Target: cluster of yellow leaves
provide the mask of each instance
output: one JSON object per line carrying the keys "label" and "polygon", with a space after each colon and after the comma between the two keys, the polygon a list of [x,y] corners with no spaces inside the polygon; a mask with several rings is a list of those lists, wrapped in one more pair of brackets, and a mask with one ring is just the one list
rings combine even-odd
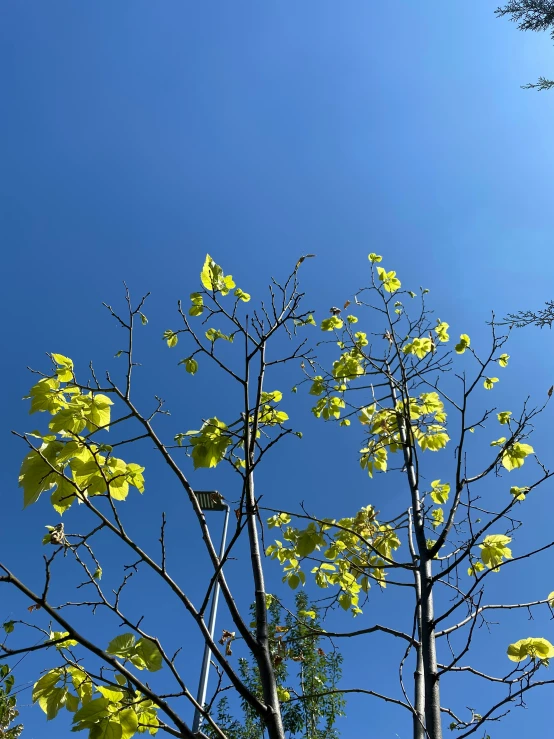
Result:
{"label": "cluster of yellow leaves", "polygon": [[[236,287],[231,275],[225,276],[222,269],[212,258],[209,254],[207,254],[200,277],[203,287],[208,291],[212,293],[219,293],[224,297],[235,287],[234,294],[238,300],[245,302],[250,301],[250,295],[239,288]],[[193,303],[193,307],[203,305],[199,300],[199,293],[192,293],[191,298]],[[200,315],[196,311],[190,315]]]}
{"label": "cluster of yellow leaves", "polygon": [[[190,293],[191,306],[188,311],[190,316],[195,317],[201,316],[206,308],[204,301],[204,295],[208,295],[213,298],[218,294],[225,297],[232,289],[237,302],[249,302],[251,298],[250,294],[237,287],[231,275],[225,275],[220,265],[216,264],[212,257],[207,253],[200,277],[201,284],[204,288],[203,292],[194,292]],[[205,333],[207,340],[213,344],[217,339],[223,339],[232,343],[234,335],[227,335],[215,328],[209,328]],[[178,342],[178,333],[169,329],[162,334],[169,348],[175,347]],[[194,375],[198,369],[197,361],[190,357],[180,361],[179,364],[184,364],[187,372]]]}
{"label": "cluster of yellow leaves", "polygon": [[447,415],[444,410],[444,405],[437,392],[423,393],[417,398],[409,398],[409,414],[404,409],[404,403],[399,402],[395,408],[378,408],[375,404],[362,409],[359,418],[361,424],[369,427],[369,438],[365,447],[360,450],[360,463],[363,469],[367,469],[369,476],[373,475],[374,470],[386,472],[389,453],[395,453],[402,448],[400,431],[398,425],[400,417],[405,424],[409,415],[409,424],[405,430],[411,444],[416,442],[422,450],[438,451],[445,447],[449,439],[445,425]]}
{"label": "cluster of yellow leaves", "polygon": [[530,637],[518,641],[508,646],[507,654],[509,659],[515,662],[520,662],[528,658],[535,660],[539,660],[548,663],[548,660],[554,657],[554,646],[547,639],[538,637]]}
{"label": "cluster of yellow leaves", "polygon": [[115,673],[113,683],[106,679],[107,685],[99,685],[81,668],[69,665],[51,670],[42,676],[33,686],[32,701],[39,704],[49,720],[54,719],[62,708],[73,714],[73,731],[89,730],[89,739],[130,739],[138,733],[142,734],[147,732],[151,735],[157,734],[159,723],[157,713],[159,708],[139,692],[128,686],[126,678],[119,673]]}
{"label": "cluster of yellow leaves", "polygon": [[[202,468],[215,468],[225,458],[229,448],[236,445],[236,436],[223,421],[213,417],[204,422],[200,429],[177,434],[175,440],[179,446],[187,445],[190,449],[195,469]],[[258,414],[258,420],[257,439],[261,434],[261,429],[281,426],[290,418],[286,412],[279,410],[276,406],[282,399],[282,391],[276,390],[271,392],[261,392]],[[244,461],[237,456],[233,462],[238,466],[244,466]],[[252,415],[249,420],[254,424],[254,416]]]}
{"label": "cluster of yellow leaves", "polygon": [[481,560],[472,560],[472,564],[468,569],[468,575],[475,576],[486,569],[492,570],[494,572],[498,572],[500,566],[504,560],[512,559],[512,554],[511,549],[507,546],[511,541],[511,537],[504,535],[490,535],[485,537],[479,547],[481,550]]}
{"label": "cluster of yellow leaves", "polygon": [[306,577],[301,565],[305,559],[314,563],[311,572],[317,585],[322,588],[334,587],[338,589],[337,601],[344,610],[350,610],[354,616],[362,612],[359,606],[360,592],[368,593],[372,580],[386,588],[386,568],[400,544],[397,534],[390,526],[378,524],[373,506],[362,508],[353,518],[344,518],[338,521],[329,520],[319,523],[312,522],[304,529],[291,527],[289,514],[279,514],[268,519],[268,527],[281,529],[284,542],[278,540],[266,550],[267,555],[279,561],[284,571],[283,579],[293,589],[305,583]]}
{"label": "cluster of yellow leaves", "polygon": [[[105,395],[81,389],[74,383],[73,364],[71,360],[59,354],[53,354],[52,358],[57,363],[56,376],[42,379],[32,387],[28,397],[31,401],[30,413],[47,412],[52,416],[49,426],[50,434],[33,433],[28,435],[42,440],[40,446],[30,451],[24,459],[20,471],[19,484],[23,489],[25,507],[37,501],[43,492],[50,491],[53,508],[61,514],[71,506],[74,501],[89,496],[107,493],[115,500],[123,500],[127,497],[130,485],[136,487],[140,492],[144,491],[143,466],[111,456],[111,446],[94,444],[90,439],[96,432],[109,429],[112,401]],[[86,430],[89,434],[81,435]]]}

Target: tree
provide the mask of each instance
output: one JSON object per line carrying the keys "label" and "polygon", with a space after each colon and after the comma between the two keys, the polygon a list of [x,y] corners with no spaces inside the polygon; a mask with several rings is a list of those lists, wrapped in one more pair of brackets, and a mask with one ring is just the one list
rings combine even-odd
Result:
{"label": "tree", "polygon": [[[322,647],[323,636],[317,606],[308,603],[308,597],[303,590],[296,593],[294,613],[286,610],[274,596],[271,600],[269,611],[270,647],[276,671],[280,695],[283,702],[283,726],[288,735],[300,739],[338,739],[339,733],[335,726],[336,719],[343,714],[344,700],[337,686],[341,676],[342,657],[335,647],[327,652]],[[218,703],[216,714],[217,723],[230,739],[263,739],[264,731],[259,716],[242,700],[242,716],[238,719],[234,718],[230,711],[228,698],[224,696]],[[244,681],[255,694],[261,697],[260,675],[255,663],[242,657],[239,661],[239,670]]]}
{"label": "tree", "polygon": [[[518,28],[523,31],[542,31],[551,30],[551,38],[554,38],[554,2],[551,0],[510,0],[507,4],[498,8],[495,12],[498,17],[509,16],[510,20],[518,24]],[[523,86],[524,89],[550,90],[554,86],[554,80],[550,80],[544,77],[540,77],[536,83],[530,83]]]}
{"label": "tree", "polygon": [[[479,624],[488,624],[488,614],[554,606],[554,593],[544,593],[531,602],[489,602],[486,587],[492,577],[501,577],[516,563],[552,550],[554,541],[540,542],[530,551],[512,551],[525,511],[525,500],[553,475],[529,443],[533,421],[547,404],[532,408],[527,401],[517,413],[485,405],[510,357],[504,350],[508,336],[500,336],[493,321],[490,347],[482,354],[464,333],[452,352],[447,349],[450,340],[448,322],[432,319],[423,289],[419,299],[414,292],[403,290],[396,272],[383,269],[381,256],[371,253],[372,281],[343,306],[356,312],[343,318],[338,307],[320,325],[338,357],[325,363],[311,359],[303,365],[310,394],[316,397],[314,416],[347,427],[357,419],[365,436],[358,461],[371,478],[388,470],[402,478],[395,497],[402,501],[394,518],[382,522],[373,503],[340,520],[318,517],[305,511],[274,510],[268,524],[280,532],[279,539],[266,551],[284,567],[284,578],[294,588],[306,579],[306,564],[316,585],[330,593],[330,602],[359,617],[364,602],[370,602],[370,585],[400,588],[406,602],[406,630],[377,623],[348,634],[382,633],[406,644],[399,668],[403,696],[386,696],[367,685],[368,694],[395,703],[412,712],[415,739],[439,739],[443,736],[442,715],[450,717],[450,728],[463,738],[503,716],[529,689],[554,683],[541,675],[554,653],[554,646],[542,636],[524,634],[506,650],[513,669],[497,676],[471,664],[464,664]],[[444,680],[467,675],[505,690],[488,705],[474,710],[464,719],[457,708],[441,704],[440,688]],[[504,484],[504,476],[525,467],[525,484]],[[453,464],[438,460],[440,452],[450,447],[454,437]],[[367,313],[371,334],[359,330],[359,314]],[[408,664],[413,665],[414,690],[406,689]],[[499,478],[498,491],[491,492],[492,479]]]}
{"label": "tree", "polygon": [[[252,739],[263,729],[270,739],[284,739],[299,705],[304,712],[305,739],[314,739],[341,707],[342,696],[354,692],[388,701],[410,712],[415,739],[442,739],[442,715],[462,739],[503,716],[533,688],[554,683],[543,675],[554,646],[540,634],[523,632],[485,673],[472,646],[480,624],[491,626],[488,614],[553,607],[554,592],[529,602],[515,600],[489,601],[485,586],[518,563],[552,551],[554,541],[539,542],[529,552],[519,549],[517,538],[528,500],[552,474],[529,442],[534,420],[543,409],[525,402],[517,413],[486,406],[510,357],[493,321],[490,347],[483,354],[465,333],[449,353],[448,323],[432,319],[424,289],[419,296],[404,289],[395,272],[383,269],[379,255],[370,254],[371,284],[353,297],[356,313],[368,311],[371,321],[366,332],[358,330],[359,316],[334,307],[320,325],[325,337],[318,359],[301,336],[316,325],[312,312],[303,310],[297,275],[306,257],[301,257],[287,280],[271,282],[268,300],[244,316],[250,297],[207,255],[201,274],[202,290],[192,293],[188,312],[179,304],[181,327],[163,334],[169,349],[189,343],[180,362],[191,376],[211,364],[219,373],[216,401],[225,403],[225,422],[213,415],[198,428],[163,440],[164,401],[143,412],[134,401],[136,329],[147,324],[143,300],[134,306],[128,293],[125,317],[106,306],[127,336],[123,382],[118,384],[109,373],[101,383],[92,365],[86,382],[67,356],[52,353],[52,368],[30,390],[31,411],[48,418],[48,429],[19,435],[28,449],[19,477],[26,506],[44,504],[47,493],[55,512],[70,516],[71,525],[46,526],[43,581],[37,591],[1,563],[0,583],[15,588],[30,600],[33,622],[14,621],[18,646],[1,645],[4,657],[45,650],[49,668],[34,685],[33,698],[52,720],[63,706],[72,713],[75,730],[88,730],[90,739],[129,739],[137,733],[194,737],[186,717],[196,707],[205,719],[200,736],[235,739],[238,729],[230,711],[241,704]],[[302,435],[291,427],[277,382],[288,364],[299,364],[305,375],[293,392],[307,385],[315,399],[314,416],[348,427],[357,419],[364,436],[359,462],[370,478],[388,470],[399,476],[397,513],[383,520],[368,487],[371,503],[345,517],[318,517],[305,508],[289,511],[254,492],[254,476],[283,439]],[[401,644],[399,695],[388,695],[381,690],[380,670],[368,669],[361,684],[313,692],[310,686],[295,690],[275,649],[276,633],[285,633],[286,655],[306,654],[319,642],[376,634]],[[172,474],[197,524],[211,567],[198,603],[189,595],[186,578],[176,577],[167,538],[175,523],[163,514],[164,496],[159,494],[159,539],[152,535],[152,519],[134,536],[126,508],[157,472],[140,464],[144,442],[157,449],[161,466]],[[291,611],[281,632],[283,596],[266,591],[262,515],[281,534],[266,550],[283,568],[282,579],[293,591],[310,581],[330,595],[318,606],[325,617],[335,606],[360,618],[372,595],[371,586],[398,588],[405,627],[373,622],[354,631],[323,630],[321,621]],[[224,468],[236,483],[224,496],[235,508],[235,526],[222,558],[216,552],[197,493],[186,475],[192,459],[193,468]],[[172,597],[197,631],[181,627],[176,635],[129,606],[127,592],[143,577],[147,594],[154,580],[162,601]],[[220,679],[206,706],[199,706],[182,674],[187,665],[186,647],[198,633],[211,649]],[[480,705],[463,718],[458,707],[441,704],[441,685],[462,674],[501,690],[485,708],[483,690],[475,694]],[[211,635],[204,616],[216,583],[220,585],[229,624],[219,640]],[[254,622],[234,596],[231,572],[232,560],[240,561],[240,579],[249,582]],[[308,726],[319,702],[330,707],[320,726]],[[89,635],[86,609],[101,619],[101,630]],[[30,647],[26,634],[39,628],[43,641]],[[517,485],[504,486],[504,474],[515,474]],[[455,446],[452,466],[442,452]],[[220,505],[222,496],[213,490],[212,499]],[[512,670],[496,667],[503,658]],[[74,596],[75,585],[89,594]]]}
{"label": "tree", "polygon": [[16,697],[12,693],[15,677],[7,664],[0,664],[0,739],[18,739],[23,730],[23,726],[19,724],[12,726],[19,714],[16,705]]}
{"label": "tree", "polygon": [[[66,530],[63,523],[46,527],[43,588],[35,592],[2,562],[0,582],[15,588],[29,599],[36,618],[49,618],[55,627],[15,621],[16,633],[23,643],[28,628],[40,628],[44,641],[38,648],[46,649],[54,664],[34,685],[33,698],[52,720],[63,707],[73,713],[74,730],[88,730],[91,739],[128,739],[136,733],[163,731],[182,738],[194,735],[185,717],[194,706],[219,738],[225,736],[209,713],[199,706],[180,672],[187,663],[182,636],[150,631],[140,614],[129,613],[124,601],[132,578],[155,579],[165,598],[173,597],[209,646],[224,679],[264,725],[270,739],[283,739],[284,733],[276,671],[271,650],[257,499],[254,488],[255,472],[278,442],[293,433],[280,406],[282,392],[265,390],[265,382],[277,375],[283,366],[306,355],[303,342],[296,338],[296,326],[314,320],[301,310],[302,295],[298,289],[298,271],[305,257],[301,258],[286,282],[271,281],[268,300],[247,316],[242,315],[250,298],[207,254],[201,274],[201,290],[192,293],[189,311],[178,305],[181,327],[163,334],[170,349],[182,339],[189,340],[188,354],[180,362],[188,373],[195,374],[202,359],[210,361],[228,381],[236,415],[227,424],[215,416],[204,421],[198,430],[180,433],[168,443],[155,428],[166,412],[161,399],[145,413],[135,406],[132,381],[136,370],[135,327],[148,324],[143,310],[146,297],[134,305],[127,290],[125,316],[106,306],[127,337],[126,347],[115,355],[126,359],[123,383],[117,384],[108,373],[101,384],[91,364],[89,379],[78,377],[71,358],[53,352],[51,371],[35,373],[40,377],[29,393],[30,411],[50,418],[47,429],[19,435],[29,450],[22,464],[20,479],[25,507],[45,504],[46,493],[55,512],[61,515],[73,507],[81,534]],[[125,503],[145,490],[144,467],[134,460],[144,439],[154,446],[188,502],[212,566],[202,598],[196,605],[182,583],[173,578],[165,540],[172,527],[160,509],[159,541],[155,553],[149,543],[151,526],[143,526],[142,537],[130,535],[125,519]],[[213,468],[225,461],[234,481],[236,525],[221,560],[215,549],[199,499],[184,470],[191,461],[194,468]],[[250,577],[255,626],[250,630],[248,614],[241,614],[224,571],[225,564],[245,540],[248,574],[241,568],[241,580]],[[216,582],[220,587],[229,618],[237,631],[227,632],[222,646],[211,635],[204,617]],[[255,693],[240,676],[229,657],[235,633],[256,663],[261,689]],[[103,619],[103,632],[112,632],[112,639],[88,637],[79,615],[85,608]],[[58,595],[77,573],[89,596],[59,602]],[[10,656],[38,649],[24,643],[15,649],[3,645],[1,653]],[[108,568],[101,553],[112,540]],[[114,576],[123,563],[123,578],[114,585]],[[291,339],[292,349],[281,342],[280,334]],[[123,561],[114,562],[115,552],[125,552]],[[276,349],[269,361],[265,352],[276,343]],[[154,674],[163,669],[167,675],[163,681]],[[142,678],[143,669],[153,674],[148,680]],[[288,353],[278,355],[280,342]],[[219,350],[221,344],[234,351]]]}

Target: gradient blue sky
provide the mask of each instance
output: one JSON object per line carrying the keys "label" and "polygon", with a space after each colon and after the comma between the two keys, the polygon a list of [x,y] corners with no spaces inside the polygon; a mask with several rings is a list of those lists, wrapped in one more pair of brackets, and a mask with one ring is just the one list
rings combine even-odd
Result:
{"label": "gradient blue sky", "polygon": [[[168,432],[198,427],[200,420],[226,405],[211,374],[186,379],[158,337],[174,324],[175,301],[195,289],[205,252],[210,252],[244,289],[259,297],[271,274],[283,276],[304,252],[317,253],[303,274],[310,304],[321,316],[363,284],[369,250],[383,253],[408,287],[429,286],[438,315],[459,331],[485,337],[484,322],[494,308],[500,315],[553,298],[552,197],[554,94],[525,92],[518,86],[552,72],[553,50],[549,37],[519,33],[513,24],[494,18],[495,3],[480,1],[370,3],[365,1],[234,2],[31,0],[5,3],[0,26],[0,65],[2,82],[0,216],[3,269],[2,304],[4,343],[1,489],[3,497],[2,558],[40,588],[41,531],[53,518],[45,501],[22,514],[16,476],[24,448],[9,432],[36,427],[20,399],[31,384],[25,366],[45,367],[44,351],[57,351],[72,356],[83,371],[91,358],[99,369],[110,366],[121,335],[100,306],[102,301],[121,303],[121,280],[126,280],[135,295],[152,290],[142,348],[145,367],[137,392],[147,404],[155,391],[173,402]],[[314,425],[301,398],[296,400],[295,426],[308,430],[303,448],[291,443],[261,481],[267,497],[293,506],[300,498],[329,512],[338,494],[346,514],[371,501],[383,509],[398,492],[366,479],[356,468],[357,440]],[[509,351],[513,358],[498,400],[509,407],[532,391],[541,400],[553,379],[551,334],[532,330],[514,334]],[[411,734],[406,717],[369,699],[351,698],[341,735],[404,739]],[[174,556],[182,558],[194,592],[204,571],[189,564],[196,544],[175,485],[161,472],[149,489],[183,526],[174,532]],[[344,645],[346,688],[376,672],[381,685],[393,686],[395,678],[380,676],[389,658],[388,644],[370,641]],[[529,711],[520,710],[490,730],[491,737],[545,736],[552,694],[545,692],[529,697]],[[551,555],[530,572],[514,570],[514,597],[540,598],[553,589]],[[531,531],[520,539],[521,548],[552,527],[551,485],[529,506]],[[60,737],[60,726],[49,724],[24,691],[21,699],[27,739]],[[481,649],[497,650],[502,672],[505,645],[529,628],[525,619],[481,639]],[[183,618],[161,595],[147,607],[152,620],[161,612],[179,636]],[[401,605],[394,594],[375,594],[381,618],[394,620]],[[18,617],[25,604],[2,589],[0,618]],[[131,525],[146,532],[151,507],[146,495],[133,509]],[[199,488],[225,485],[223,478],[205,473],[190,476]],[[194,683],[201,646],[194,635],[187,676]],[[32,680],[41,666],[29,659],[21,665],[20,681]],[[546,418],[537,425],[544,438],[535,445],[547,452],[552,427]],[[551,623],[546,616],[532,626],[554,641]],[[477,695],[468,692],[461,703],[479,708]]]}

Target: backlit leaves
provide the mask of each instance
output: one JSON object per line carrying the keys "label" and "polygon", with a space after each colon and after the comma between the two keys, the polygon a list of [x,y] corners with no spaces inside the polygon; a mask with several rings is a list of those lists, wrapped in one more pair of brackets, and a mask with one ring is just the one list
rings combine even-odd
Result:
{"label": "backlit leaves", "polygon": [[455,351],[459,354],[463,354],[470,345],[470,337],[466,334],[461,334],[459,343],[455,345]]}
{"label": "backlit leaves", "polygon": [[339,397],[333,397],[321,398],[316,405],[311,409],[316,418],[322,417],[326,420],[332,419],[339,420],[341,411],[345,406],[345,402]]}
{"label": "backlit leaves", "polygon": [[391,271],[387,272],[383,267],[377,267],[377,273],[385,291],[393,293],[400,289],[401,285],[400,280],[396,276],[396,271]]}
{"label": "backlit leaves", "polygon": [[317,324],[312,314],[310,314],[305,318],[295,319],[293,324],[297,327],[299,327],[308,325],[312,325],[317,326]]}
{"label": "backlit leaves", "polygon": [[219,292],[224,296],[228,294],[230,290],[236,287],[231,275],[225,276],[221,267],[207,254],[205,260],[202,271],[200,276],[203,287],[207,290],[215,293]]}
{"label": "backlit leaves", "polygon": [[194,292],[190,294],[190,297],[192,305],[189,309],[189,315],[195,317],[202,315],[203,311],[204,311],[203,296],[200,292]]}
{"label": "backlit leaves", "polygon": [[184,364],[186,370],[189,374],[193,375],[197,373],[198,367],[198,362],[194,358],[190,357],[180,361],[179,364]]}
{"label": "backlit leaves", "polygon": [[449,336],[448,332],[449,324],[445,322],[438,320],[437,325],[434,330],[436,332],[438,340],[441,342],[449,342]]}
{"label": "backlit leaves", "polygon": [[495,572],[498,572],[499,566],[504,559],[512,559],[511,549],[507,546],[511,541],[511,537],[503,535],[488,535],[479,546],[481,550],[481,558],[484,565]]}
{"label": "backlit leaves", "polygon": [[420,359],[422,359],[433,350],[433,343],[430,338],[423,337],[425,338],[415,338],[410,342],[405,345],[401,350],[405,353],[409,353],[414,355]]}
{"label": "backlit leaves", "polygon": [[530,489],[529,487],[522,487],[514,486],[510,488],[510,493],[517,499],[515,500],[521,501],[525,500],[526,496]]}
{"label": "backlit leaves", "polygon": [[450,491],[450,485],[447,483],[441,484],[441,480],[436,480],[431,483],[432,491],[430,495],[432,499],[436,504],[440,505],[444,505],[448,500],[449,495]]}
{"label": "backlit leaves", "polygon": [[329,331],[338,330],[343,327],[343,320],[336,316],[332,316],[323,320],[321,323],[321,331]]}
{"label": "backlit leaves", "polygon": [[73,378],[73,364],[72,360],[60,354],[53,353],[51,356],[57,366],[56,371],[59,382],[70,382]]}
{"label": "backlit leaves", "polygon": [[227,335],[219,330],[214,328],[209,328],[205,333],[207,340],[213,343],[219,339],[222,339],[229,342],[232,342],[234,337],[233,335]]}
{"label": "backlit leaves", "polygon": [[505,353],[502,353],[498,360],[499,366],[504,368],[508,365],[509,355]]}
{"label": "backlit leaves", "polygon": [[192,457],[195,469],[202,468],[215,468],[224,457],[228,447],[232,441],[225,424],[214,416],[205,422],[199,431],[189,431],[185,433],[189,438],[189,442],[192,447]]}
{"label": "backlit leaves", "polygon": [[[79,643],[75,640],[69,638],[64,641],[56,644],[56,649],[66,649],[77,645]],[[69,632],[50,632],[50,640],[52,641],[60,639],[66,636],[69,637]]]}
{"label": "backlit leaves", "polygon": [[[144,489],[143,467],[111,456],[111,446],[95,444],[79,436],[86,429],[91,435],[100,431],[109,431],[112,401],[107,395],[90,391],[82,391],[74,385],[63,387],[57,378],[45,378],[37,383],[30,391],[31,410],[47,411],[53,416],[49,426],[53,434],[49,436],[41,436],[38,432],[28,435],[43,439],[42,444],[28,453],[21,466],[19,484],[24,493],[24,507],[37,501],[42,492],[50,491],[52,506],[62,515],[80,495],[95,495],[108,492],[113,499],[122,500],[126,498],[130,485],[135,486],[141,493]],[[61,366],[72,367],[72,361],[60,355],[52,355]]]}
{"label": "backlit leaves", "polygon": [[418,444],[424,452],[426,450],[433,451],[439,451],[445,447],[450,439],[443,426],[436,424],[428,424],[425,433],[422,433],[417,430],[414,431]]}
{"label": "backlit leaves", "polygon": [[[32,696],[33,702],[38,703],[49,719],[55,718],[61,708],[65,707],[72,715],[73,731],[89,730],[89,739],[130,739],[138,732],[143,734],[146,730],[152,735],[157,733],[159,724],[156,705],[140,693],[129,689],[123,676],[116,673],[115,677],[119,685],[108,685],[96,684],[88,674],[78,667],[68,666],[52,670],[41,677],[35,684]],[[140,669],[144,669],[144,659],[143,666],[135,665]]]}
{"label": "backlit leaves", "polygon": [[268,522],[270,527],[281,528],[284,541],[277,540],[267,550],[267,555],[276,560],[282,565],[284,573],[283,579],[294,589],[306,580],[302,565],[303,560],[312,561],[312,557],[316,557],[316,562],[310,571],[319,588],[337,588],[337,601],[344,610],[350,610],[353,616],[361,612],[358,603],[361,592],[368,593],[371,581],[376,582],[382,587],[386,587],[386,566],[401,543],[394,529],[387,525],[380,525],[376,518],[376,513],[372,506],[363,507],[353,518],[343,518],[336,522],[332,520],[317,523],[311,522],[304,530],[290,526],[290,516],[283,514],[273,516]]}
{"label": "backlit leaves", "polygon": [[62,450],[64,445],[58,441],[53,441],[41,445],[40,450],[29,452],[24,459],[20,470],[19,481],[19,486],[23,488],[24,498],[24,507],[36,502],[41,493],[52,488],[60,478],[55,470],[62,468],[56,461],[58,453]]}
{"label": "backlit leaves", "polygon": [[534,454],[534,450],[532,446],[528,444],[518,442],[509,446],[502,454],[502,465],[509,471],[522,467],[527,456]]}
{"label": "backlit leaves", "polygon": [[177,333],[170,330],[165,330],[162,339],[166,340],[168,348],[172,348],[176,346],[178,342],[178,337]]}
{"label": "backlit leaves", "polygon": [[145,638],[141,638],[137,641],[135,635],[130,633],[117,636],[111,641],[106,649],[107,653],[129,661],[139,670],[147,669],[152,672],[160,670],[162,666],[162,656],[156,644],[151,640]]}
{"label": "backlit leaves", "polygon": [[486,377],[484,381],[483,385],[485,389],[489,390],[493,389],[495,382],[496,384],[499,380],[499,379],[495,377],[490,378]]}
{"label": "backlit leaves", "polygon": [[530,637],[530,638],[520,640],[514,643],[509,645],[507,652],[508,658],[515,662],[520,662],[528,658],[535,660],[547,660],[554,657],[554,647],[547,639]]}
{"label": "backlit leaves", "polygon": [[250,294],[246,293],[242,289],[238,288],[234,291],[234,294],[237,298],[243,302],[249,302],[251,298]]}
{"label": "backlit leaves", "polygon": [[360,355],[357,349],[355,349],[351,352],[341,355],[340,359],[334,362],[332,372],[334,378],[339,379],[352,379],[364,374],[365,370],[360,361]]}

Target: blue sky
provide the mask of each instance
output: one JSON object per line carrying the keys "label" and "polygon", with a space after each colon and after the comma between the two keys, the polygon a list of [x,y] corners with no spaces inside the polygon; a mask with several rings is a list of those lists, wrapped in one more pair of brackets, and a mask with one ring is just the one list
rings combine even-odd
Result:
{"label": "blue sky", "polygon": [[[554,96],[521,91],[520,85],[552,71],[553,49],[547,36],[519,33],[512,23],[494,18],[494,2],[340,3],[327,1],[294,3],[147,1],[86,3],[30,0],[5,4],[0,32],[0,60],[4,104],[1,119],[0,231],[3,246],[4,400],[2,485],[5,521],[0,552],[16,571],[40,587],[42,527],[53,519],[45,500],[22,514],[17,475],[23,449],[10,430],[29,430],[39,424],[20,400],[32,382],[24,367],[46,368],[44,351],[69,354],[83,373],[90,358],[98,368],[112,367],[122,334],[100,306],[103,301],[121,304],[123,279],[137,296],[151,290],[141,347],[144,366],[136,391],[144,405],[158,392],[173,405],[167,433],[198,427],[200,419],[232,404],[210,373],[188,379],[159,339],[164,329],[175,326],[175,304],[197,287],[201,264],[207,251],[256,298],[271,275],[284,276],[302,253],[316,252],[302,276],[309,303],[320,317],[364,283],[368,251],[380,252],[408,287],[429,286],[437,314],[457,331],[484,338],[491,309],[500,315],[552,299],[552,124]],[[296,426],[308,431],[303,448],[290,442],[260,480],[268,499],[331,508],[338,493],[348,512],[370,501],[386,508],[380,481],[371,483],[357,469],[358,439],[318,425],[307,416],[308,402],[299,397],[290,400]],[[554,378],[550,332],[515,332],[509,350],[513,360],[498,398],[509,406],[533,392],[541,400]],[[160,495],[173,517],[175,567],[198,588],[203,570],[190,567],[197,546],[178,489],[158,468],[154,482],[130,514],[131,525],[156,544],[149,522]],[[342,736],[362,735],[369,723],[375,737],[409,737],[407,718],[369,699],[351,698]],[[388,645],[368,641],[345,646],[345,687],[354,686],[377,669],[388,662]],[[507,738],[543,733],[549,710],[545,691],[489,733]],[[548,580],[553,558],[545,557],[533,572],[519,571],[514,593],[543,598],[554,586]],[[552,509],[547,488],[530,510],[530,531],[520,546],[547,532]],[[147,610],[153,624],[162,611],[179,639],[183,617],[162,593],[150,599]],[[37,709],[22,708],[28,738],[60,736]],[[526,622],[498,628],[482,642],[505,660],[503,648]],[[381,617],[394,620],[399,610],[395,594],[375,595]],[[3,591],[0,618],[18,617],[25,603]],[[222,477],[191,471],[191,482],[201,488],[228,484]],[[193,682],[201,648],[195,635],[186,676]],[[538,423],[537,447],[548,451],[548,418]],[[21,665],[22,680],[31,680],[42,665]],[[546,618],[533,624],[554,642],[551,623]],[[387,482],[387,496],[401,495]]]}

